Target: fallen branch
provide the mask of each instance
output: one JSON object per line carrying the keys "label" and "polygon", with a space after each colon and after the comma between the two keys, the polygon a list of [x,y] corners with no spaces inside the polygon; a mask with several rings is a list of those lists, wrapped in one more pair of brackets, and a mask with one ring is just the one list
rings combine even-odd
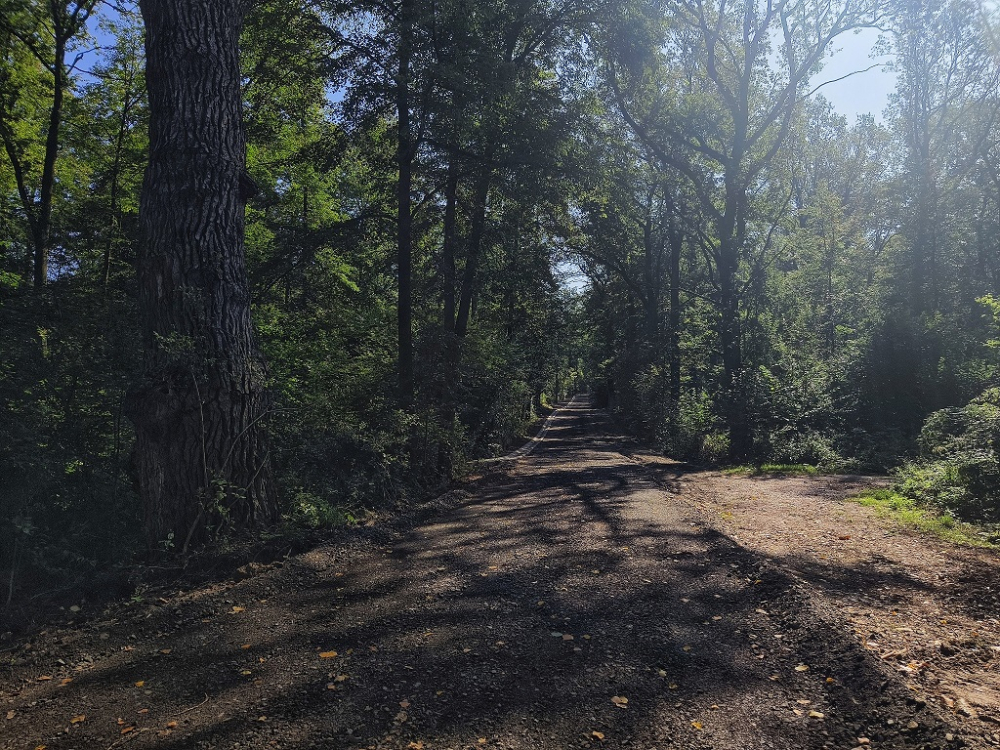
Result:
{"label": "fallen branch", "polygon": [[181,712],[169,716],[166,718],[170,719],[186,714],[199,708],[203,706],[209,702],[209,698],[208,694],[205,694],[205,699],[200,703],[187,709],[181,711]]}

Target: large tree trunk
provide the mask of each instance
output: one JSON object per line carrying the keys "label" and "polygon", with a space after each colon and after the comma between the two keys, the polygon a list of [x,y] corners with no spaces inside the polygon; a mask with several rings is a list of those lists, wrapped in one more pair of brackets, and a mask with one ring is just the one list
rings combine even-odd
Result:
{"label": "large tree trunk", "polygon": [[141,194],[140,219],[144,235],[138,273],[145,351],[145,377],[129,397],[129,414],[136,427],[134,469],[145,508],[145,533],[151,550],[172,544],[180,552],[223,528],[241,529],[264,526],[278,519],[263,421],[268,406],[265,366],[252,329],[244,244],[244,205],[254,188],[246,175],[238,42],[244,13],[242,0],[142,0],[140,5],[146,26],[147,79],[150,109],[150,157]]}
{"label": "large tree trunk", "polygon": [[681,255],[683,247],[683,234],[676,224],[676,219],[671,218],[668,232],[670,249],[669,268],[670,290],[669,335],[668,346],[670,415],[670,434],[675,440],[678,436],[679,405],[681,394],[681,362],[680,339],[681,314],[680,297],[681,269]]}
{"label": "large tree trunk", "polygon": [[398,136],[397,152],[398,170],[397,196],[398,288],[397,322],[398,326],[398,386],[400,403],[405,408],[410,408],[413,400],[412,290],[412,213],[411,205],[413,148],[410,119],[410,63],[412,51],[413,0],[402,0],[400,7],[400,37],[398,57],[398,74],[396,84],[396,96]]}
{"label": "large tree trunk", "polygon": [[747,396],[742,378],[744,366],[742,346],[742,326],[739,294],[737,288],[738,251],[734,242],[723,241],[720,251],[719,273],[720,289],[720,306],[719,335],[723,358],[724,411],[729,435],[729,458],[735,461],[745,460],[752,452],[752,437],[749,422]]}
{"label": "large tree trunk", "polygon": [[[454,152],[449,158],[445,197],[446,202],[443,231],[442,262],[442,276],[443,284],[441,388],[438,398],[442,428],[452,430],[455,416],[455,404],[458,387],[458,375],[460,354],[458,337],[455,332],[457,275],[456,268],[456,248],[458,241],[458,200],[459,178],[458,157]],[[442,455],[441,465],[450,465],[450,458]],[[447,447],[442,442],[442,451]]]}
{"label": "large tree trunk", "polygon": [[53,99],[48,126],[40,187],[40,203],[38,209],[38,229],[35,236],[33,266],[33,282],[35,287],[41,287],[47,284],[51,234],[52,204],[56,162],[59,152],[62,112],[66,83],[64,62],[66,45],[66,40],[59,35],[55,41],[55,55],[53,69]]}
{"label": "large tree trunk", "polygon": [[477,277],[485,232],[489,193],[493,178],[492,162],[493,154],[490,149],[486,155],[482,169],[476,183],[472,209],[473,213],[467,247],[467,254],[455,327],[456,334],[462,339],[467,335],[478,281]]}
{"label": "large tree trunk", "polygon": [[645,293],[643,299],[645,344],[651,360],[655,357],[655,353],[659,351],[659,314],[661,290],[659,255],[662,249],[655,246],[655,240],[653,234],[653,222],[652,209],[650,205],[643,227],[643,247],[644,253],[643,276],[643,286]]}
{"label": "large tree trunk", "polygon": [[442,297],[443,303],[442,324],[446,335],[453,335],[456,312],[456,254],[459,174],[457,156],[453,153],[449,158],[445,195],[445,211],[443,229],[442,262],[442,276],[443,286]]}

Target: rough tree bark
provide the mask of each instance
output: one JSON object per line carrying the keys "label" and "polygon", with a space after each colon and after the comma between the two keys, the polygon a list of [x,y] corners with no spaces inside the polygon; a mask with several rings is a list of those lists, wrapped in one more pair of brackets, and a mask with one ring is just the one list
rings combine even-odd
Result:
{"label": "rough tree bark", "polygon": [[129,397],[128,412],[137,430],[133,464],[145,511],[145,534],[152,551],[170,542],[180,552],[222,527],[245,529],[270,524],[278,517],[262,421],[268,409],[265,366],[252,328],[244,246],[244,205],[254,188],[246,174],[238,41],[247,4],[241,0],[141,0],[140,5],[146,26],[147,77],[150,111],[150,157],[141,194],[140,219],[144,237],[138,272],[145,350],[145,378]]}
{"label": "rough tree bark", "polygon": [[467,246],[467,253],[455,326],[455,333],[460,339],[464,339],[468,332],[477,282],[477,275],[485,232],[489,193],[494,175],[492,149],[487,149],[486,156],[476,183],[472,209],[473,213]]}
{"label": "rough tree bark", "polygon": [[681,392],[681,352],[680,348],[681,314],[680,289],[681,279],[681,257],[684,238],[676,217],[676,209],[672,208],[672,216],[669,223],[668,232],[670,250],[669,265],[670,294],[668,350],[669,372],[669,391],[671,407],[670,416],[670,429],[672,437],[678,438],[678,421]]}
{"label": "rough tree bark", "polygon": [[400,403],[406,409],[412,405],[414,392],[412,314],[412,212],[411,201],[414,150],[410,118],[410,68],[412,53],[413,15],[413,0],[401,0],[399,11],[400,34],[396,88],[397,125],[398,129],[397,159],[399,172],[397,186],[398,298],[397,313],[398,335],[398,386]]}

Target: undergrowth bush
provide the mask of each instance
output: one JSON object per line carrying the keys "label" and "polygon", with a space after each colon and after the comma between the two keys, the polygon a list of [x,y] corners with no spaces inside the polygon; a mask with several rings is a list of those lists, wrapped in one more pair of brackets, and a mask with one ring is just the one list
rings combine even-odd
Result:
{"label": "undergrowth bush", "polygon": [[122,408],[135,364],[131,306],[112,289],[100,298],[87,289],[64,280],[53,284],[43,293],[22,289],[0,300],[0,450],[0,617],[9,605],[16,606],[31,594],[74,587],[92,576],[94,569],[112,566],[130,558],[141,545],[141,512],[127,472],[132,434]]}
{"label": "undergrowth bush", "polygon": [[991,389],[964,406],[943,409],[931,414],[924,424],[919,441],[921,457],[905,464],[899,469],[897,484],[899,492],[923,504],[933,506],[962,518],[994,522],[1000,519],[1000,410],[1000,389]]}

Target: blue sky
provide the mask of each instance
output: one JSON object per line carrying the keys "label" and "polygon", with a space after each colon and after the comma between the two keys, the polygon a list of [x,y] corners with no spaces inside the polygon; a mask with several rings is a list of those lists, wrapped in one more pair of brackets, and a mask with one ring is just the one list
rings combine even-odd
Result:
{"label": "blue sky", "polygon": [[[865,29],[857,33],[846,33],[834,42],[834,53],[827,61],[823,70],[813,81],[813,86],[837,79],[876,64],[876,68],[824,86],[820,89],[820,93],[832,104],[837,112],[847,117],[849,123],[853,123],[860,114],[871,114],[879,122],[882,118],[882,114],[895,87],[895,74],[885,71],[883,66],[890,59],[885,56],[873,60],[871,53],[880,33],[874,29]],[[114,13],[106,6],[101,6],[98,12],[94,14],[89,25],[99,44],[108,46],[112,42],[104,31],[97,28],[97,18]]]}
{"label": "blue sky", "polygon": [[874,29],[866,29],[857,34],[849,33],[838,38],[834,44],[835,53],[829,58],[823,70],[814,80],[814,86],[827,81],[833,81],[851,73],[878,64],[876,68],[823,87],[819,91],[834,107],[837,112],[847,117],[849,123],[853,123],[858,115],[870,114],[880,121],[890,94],[894,91],[896,79],[895,74],[885,70],[884,66],[890,59],[887,55],[873,59],[871,53],[880,33]]}

